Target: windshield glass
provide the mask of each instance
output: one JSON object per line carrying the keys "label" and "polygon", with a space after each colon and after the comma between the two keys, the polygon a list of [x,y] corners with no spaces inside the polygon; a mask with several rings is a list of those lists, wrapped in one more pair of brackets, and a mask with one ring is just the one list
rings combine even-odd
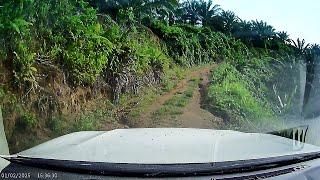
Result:
{"label": "windshield glass", "polygon": [[[320,28],[318,21],[320,3],[312,0],[304,1],[275,0],[263,1],[249,0],[241,2],[234,0],[87,0],[19,0],[15,1],[0,1],[0,104],[3,120],[0,145],[7,143],[11,155],[22,151],[20,155],[71,160],[143,163],[195,163],[219,161],[228,161],[307,153],[319,151],[320,142],[318,133],[320,129],[320,49],[318,32]],[[0,155],[8,153],[0,148]],[[194,128],[174,130],[170,128]],[[101,159],[103,152],[109,155]],[[238,155],[234,153],[234,149],[239,149]],[[158,128],[154,129],[139,129],[135,128]],[[34,149],[26,150],[44,143]]]}

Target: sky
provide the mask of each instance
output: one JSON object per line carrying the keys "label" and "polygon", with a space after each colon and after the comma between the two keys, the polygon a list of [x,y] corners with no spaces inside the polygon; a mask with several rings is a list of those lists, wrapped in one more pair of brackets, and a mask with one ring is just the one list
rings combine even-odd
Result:
{"label": "sky", "polygon": [[291,39],[301,38],[305,39],[307,43],[315,43],[320,44],[320,0],[213,0],[214,4],[219,4],[223,10],[230,10],[236,13],[238,17],[244,20],[254,20],[256,19],[265,21],[269,24],[273,26],[277,31],[285,31],[289,34]]}

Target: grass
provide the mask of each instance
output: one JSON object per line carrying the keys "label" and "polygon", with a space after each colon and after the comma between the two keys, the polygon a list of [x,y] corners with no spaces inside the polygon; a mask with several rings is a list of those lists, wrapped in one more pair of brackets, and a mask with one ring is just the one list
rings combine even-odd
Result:
{"label": "grass", "polygon": [[245,131],[255,131],[255,132],[266,130],[265,125],[268,125],[268,129],[271,124],[277,125],[277,118],[275,114],[268,103],[265,99],[261,99],[256,95],[258,94],[255,90],[256,88],[252,84],[245,74],[240,73],[234,66],[228,63],[223,63],[213,72],[212,77],[212,82],[208,90],[205,106],[211,112],[225,119],[226,124],[222,128]]}
{"label": "grass", "polygon": [[107,107],[103,108],[101,108],[81,114],[79,118],[77,118],[73,127],[73,131],[83,131],[94,130],[98,130],[102,128],[104,124],[110,124],[116,121],[116,119],[112,111],[112,109],[110,109]]}
{"label": "grass", "polygon": [[166,92],[168,92],[176,86],[186,75],[186,68],[182,68],[178,66],[174,66],[166,72],[162,78],[162,83],[161,81],[162,87],[161,91]]}
{"label": "grass", "polygon": [[54,132],[52,133],[59,135],[57,134],[61,134],[63,133],[63,129],[66,123],[66,120],[62,119],[64,118],[60,116],[52,116],[49,120],[47,126]]}
{"label": "grass", "polygon": [[201,79],[192,79],[188,82],[188,86],[187,88],[184,92],[180,93],[176,93],[173,97],[165,102],[162,107],[153,113],[152,116],[153,120],[158,121],[165,118],[173,119],[173,120],[178,116],[182,114],[183,114],[183,108],[187,106],[190,100],[193,96],[193,94],[200,80]]}
{"label": "grass", "polygon": [[175,108],[171,106],[162,106],[161,108],[154,112],[153,111],[152,118],[152,123],[155,125],[160,125],[160,123],[162,128],[163,124],[161,124],[161,120],[165,118],[170,119],[171,123],[179,123],[175,121],[175,118],[183,113],[179,108]]}
{"label": "grass", "polygon": [[31,113],[27,113],[27,112],[23,114],[20,119],[20,122],[23,127],[32,128],[36,127],[37,123],[38,125],[38,120],[35,116],[35,115]]}
{"label": "grass", "polygon": [[[135,126],[136,122],[141,115],[141,113],[145,112],[146,109],[153,103],[156,98],[160,96],[159,91],[158,93],[157,88],[153,87],[145,87],[147,88],[143,88],[140,93],[136,95],[131,95],[129,98],[127,94],[127,97],[124,99],[127,99],[127,101],[120,101],[120,105],[119,106],[123,108],[128,108],[129,110],[128,114],[126,115],[130,122],[129,121],[129,126],[131,125]],[[132,103],[133,103],[137,104],[133,107],[132,108]]]}

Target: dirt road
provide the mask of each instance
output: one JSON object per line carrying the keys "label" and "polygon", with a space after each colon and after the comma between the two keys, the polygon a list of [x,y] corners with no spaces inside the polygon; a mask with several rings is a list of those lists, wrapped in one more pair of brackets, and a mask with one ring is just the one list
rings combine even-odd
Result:
{"label": "dirt road", "polygon": [[[137,122],[136,127],[165,127],[198,128],[202,128],[213,129],[217,128],[222,121],[222,119],[215,116],[206,110],[202,108],[204,94],[205,94],[209,83],[209,79],[210,73],[217,65],[211,65],[209,66],[203,67],[195,70],[188,74],[177,86],[170,91],[156,99],[151,106],[148,107],[145,112],[141,113],[138,123]],[[169,101],[176,100],[178,96],[183,102],[187,102],[186,104],[175,106],[167,105]],[[193,95],[189,98],[187,96],[183,96],[187,91],[191,91]],[[192,82],[196,79],[198,80],[196,86],[190,89]],[[185,97],[186,100],[180,98]]]}

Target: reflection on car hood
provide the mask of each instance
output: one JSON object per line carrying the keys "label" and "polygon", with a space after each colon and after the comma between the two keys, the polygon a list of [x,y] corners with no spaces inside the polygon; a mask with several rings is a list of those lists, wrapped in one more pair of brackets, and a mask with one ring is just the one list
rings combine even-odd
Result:
{"label": "reflection on car hood", "polygon": [[153,164],[194,163],[219,162],[264,158],[287,155],[320,151],[319,147],[268,134],[249,133],[245,133],[234,131],[224,130],[165,128],[159,128],[157,129],[120,129],[109,131],[96,131],[78,132],[66,135],[52,140],[17,154],[22,156],[51,159],[97,162],[126,163]]}

